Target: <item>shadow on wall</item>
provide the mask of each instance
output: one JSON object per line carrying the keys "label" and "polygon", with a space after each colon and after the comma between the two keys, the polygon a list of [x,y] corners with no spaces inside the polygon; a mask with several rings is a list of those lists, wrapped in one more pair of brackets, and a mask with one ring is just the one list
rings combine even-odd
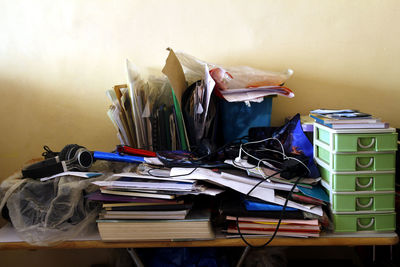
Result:
{"label": "shadow on wall", "polygon": [[387,90],[382,90],[379,86],[371,85],[369,87],[343,84],[338,82],[327,79],[325,80],[313,78],[308,78],[295,73],[288,81],[287,86],[293,90],[295,94],[295,98],[291,99],[282,97],[278,97],[274,99],[272,114],[272,125],[277,126],[282,124],[285,117],[294,115],[299,112],[302,115],[308,115],[310,110],[321,108],[333,109],[338,108],[347,108],[358,109],[367,113],[370,113],[383,120],[390,123],[392,127],[400,127],[400,121],[394,110],[400,111],[394,96]]}
{"label": "shadow on wall", "polygon": [[47,145],[55,151],[62,149],[66,144],[75,143],[82,145],[90,149],[95,149],[107,151],[112,150],[118,142],[115,129],[107,116],[108,100],[104,92],[104,100],[98,97],[93,98],[88,94],[81,94],[77,97],[54,86],[41,86],[28,84],[24,81],[16,82],[0,78],[2,97],[3,101],[0,106],[2,131],[2,137],[0,141],[0,181],[21,168],[24,162],[40,156],[43,151],[43,145]]}

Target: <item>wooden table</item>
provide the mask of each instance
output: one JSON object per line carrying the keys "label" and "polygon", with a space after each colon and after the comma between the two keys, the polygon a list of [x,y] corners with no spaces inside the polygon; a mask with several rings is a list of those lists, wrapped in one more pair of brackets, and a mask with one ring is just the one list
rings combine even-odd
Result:
{"label": "wooden table", "polygon": [[[41,249],[45,248],[52,249],[75,249],[98,248],[140,248],[163,247],[243,247],[247,245],[239,238],[225,238],[221,236],[211,240],[183,241],[145,241],[123,242],[105,242],[101,241],[98,232],[80,239],[67,241],[51,246],[38,246],[29,244],[21,240],[17,237],[13,228],[9,226],[0,229],[0,250],[25,249]],[[298,238],[276,237],[268,246],[367,246],[394,245],[398,243],[399,239],[395,233],[367,233],[362,235],[346,234],[328,234],[322,233],[320,238]],[[269,238],[249,238],[248,241],[253,245],[260,245],[266,242]]]}

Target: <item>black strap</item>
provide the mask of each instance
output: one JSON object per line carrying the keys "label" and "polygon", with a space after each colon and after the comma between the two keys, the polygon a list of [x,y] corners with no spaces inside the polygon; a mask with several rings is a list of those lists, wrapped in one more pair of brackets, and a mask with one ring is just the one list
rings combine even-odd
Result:
{"label": "black strap", "polygon": [[28,166],[22,170],[23,179],[24,178],[40,178],[50,176],[64,171],[63,165],[61,161],[59,161],[58,156],[54,158],[46,159],[46,160],[38,162]]}

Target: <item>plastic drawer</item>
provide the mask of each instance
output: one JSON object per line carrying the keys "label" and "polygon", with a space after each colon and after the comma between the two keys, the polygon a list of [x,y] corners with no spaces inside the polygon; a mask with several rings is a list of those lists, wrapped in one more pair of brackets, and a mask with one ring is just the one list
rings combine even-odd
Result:
{"label": "plastic drawer", "polygon": [[333,214],[334,232],[350,232],[373,231],[394,231],[396,227],[396,213],[392,212],[390,213],[352,214]]}
{"label": "plastic drawer", "polygon": [[369,171],[395,171],[395,151],[384,153],[332,153],[321,146],[314,144],[314,157],[318,160],[323,162],[330,169],[337,172],[346,172]]}
{"label": "plastic drawer", "polygon": [[375,191],[395,191],[395,171],[385,172],[337,172],[327,169],[320,165],[318,165],[322,180],[329,184],[330,189],[337,192],[352,192]]}
{"label": "plastic drawer", "polygon": [[359,194],[354,193],[332,192],[332,190],[330,194],[331,210],[334,212],[348,212],[357,213],[391,211],[395,211],[395,191],[389,192],[376,193],[367,192]]}
{"label": "plastic drawer", "polygon": [[382,129],[353,129],[337,130],[315,123],[314,124],[314,143],[319,144],[324,144],[327,146],[327,150],[334,152],[354,152],[352,153],[361,152],[378,152],[393,151],[397,150],[397,134],[394,128]]}

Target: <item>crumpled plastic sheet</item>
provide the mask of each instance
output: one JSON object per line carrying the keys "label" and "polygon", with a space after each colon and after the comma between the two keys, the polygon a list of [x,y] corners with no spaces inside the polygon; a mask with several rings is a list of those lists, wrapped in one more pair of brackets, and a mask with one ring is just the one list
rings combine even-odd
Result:
{"label": "crumpled plastic sheet", "polygon": [[17,233],[21,239],[33,245],[48,246],[64,241],[76,238],[96,230],[96,220],[101,209],[101,203],[89,200],[84,196],[88,193],[93,192],[99,188],[90,182],[97,180],[106,180],[111,179],[111,176],[118,168],[120,172],[122,167],[112,163],[108,164],[101,163],[89,171],[100,171],[104,174],[95,178],[88,179],[70,176],[63,176],[43,182],[29,178],[25,179],[21,179],[22,175],[19,172],[6,179],[0,186],[0,196],[1,198],[0,209],[6,204],[11,222]]}

